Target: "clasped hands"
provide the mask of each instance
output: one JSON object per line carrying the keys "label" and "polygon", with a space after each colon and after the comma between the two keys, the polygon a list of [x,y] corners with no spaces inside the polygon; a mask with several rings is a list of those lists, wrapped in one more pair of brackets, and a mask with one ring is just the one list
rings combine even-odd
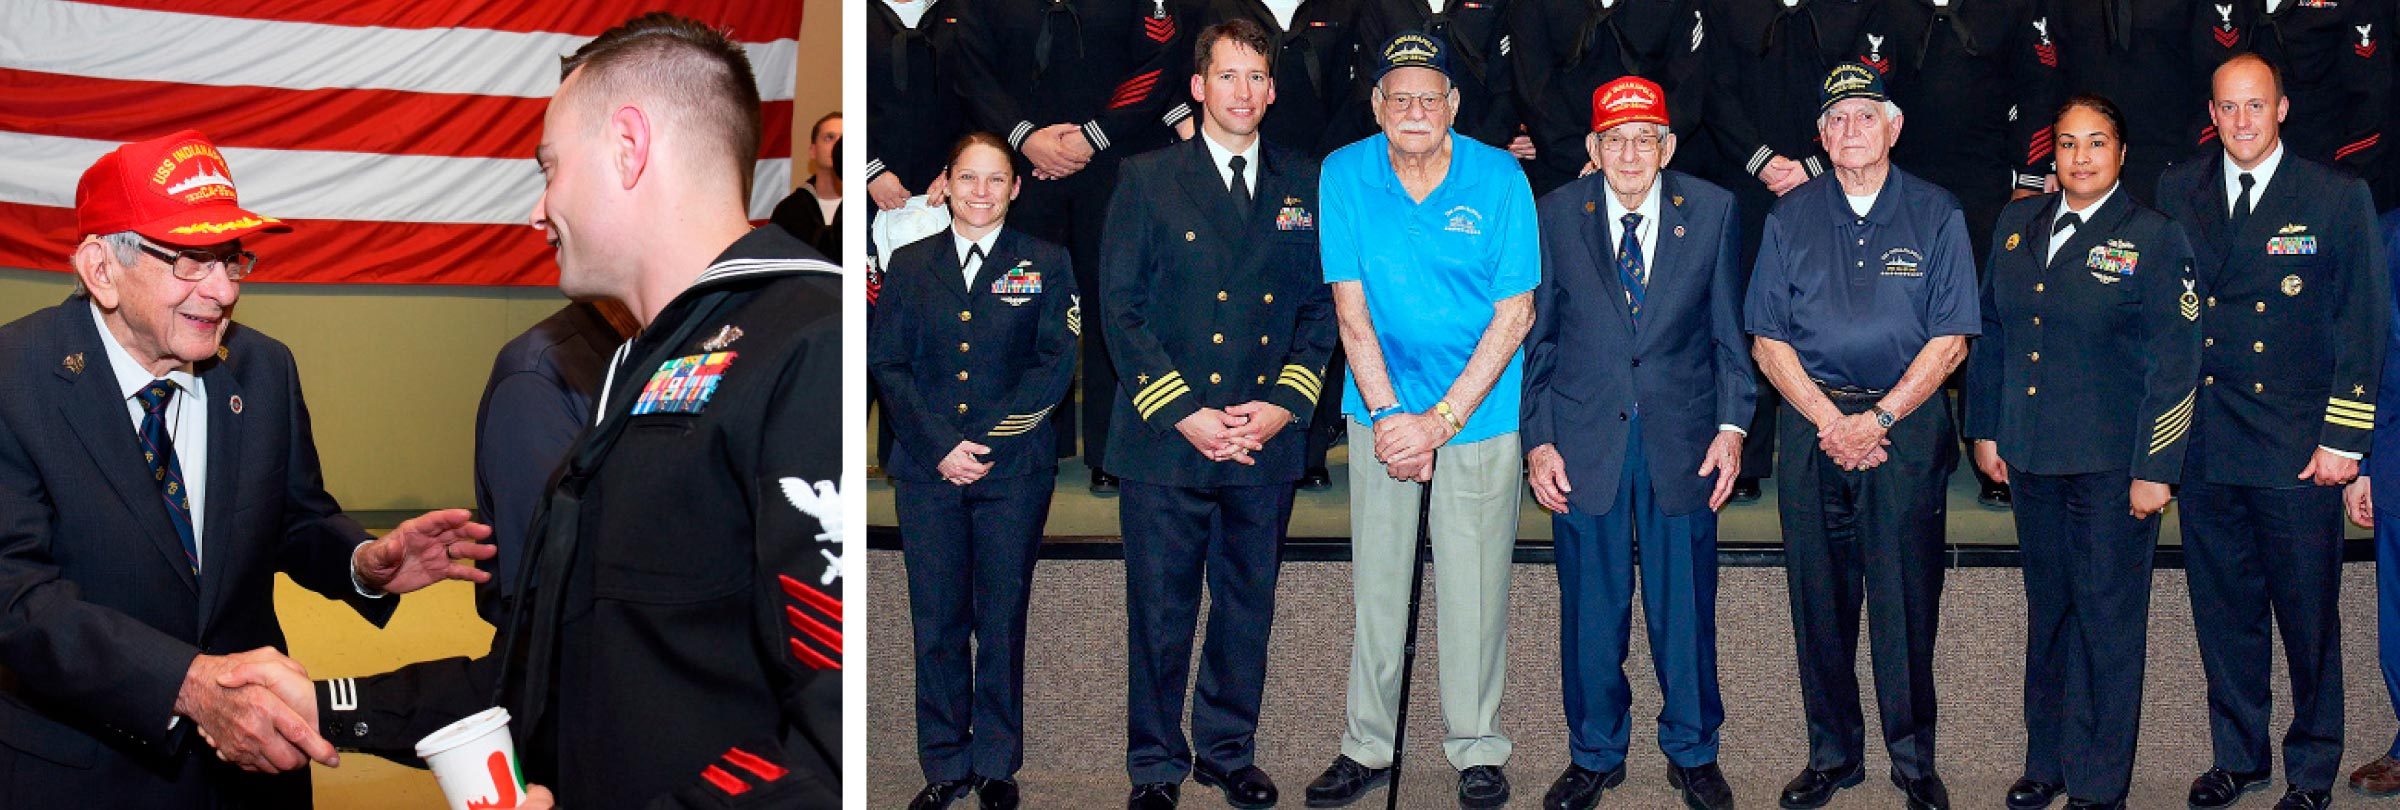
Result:
{"label": "clasped hands", "polygon": [[1177,422],[1175,426],[1178,432],[1211,462],[1231,461],[1247,466],[1257,464],[1250,454],[1258,451],[1294,419],[1294,415],[1282,406],[1255,400],[1223,408],[1200,408]]}
{"label": "clasped hands", "polygon": [[[192,722],[219,758],[249,771],[273,773],[298,769],[311,761],[338,767],[339,755],[320,733],[315,690],[304,667],[272,647],[227,655],[198,654],[188,666],[174,702],[173,713]],[[487,543],[490,527],[474,522],[466,509],[433,511],[405,522],[383,537],[359,546],[350,559],[359,584],[368,589],[405,594],[444,580],[488,581],[490,575],[473,567],[470,561],[491,559],[497,551]]]}
{"label": "clasped hands", "polygon": [[1845,470],[1862,471],[1873,468],[1888,460],[1888,455],[1883,448],[1890,444],[1885,428],[1879,425],[1871,412],[1863,412],[1839,417],[1821,426],[1817,434],[1821,450]]}
{"label": "clasped hands", "polygon": [[1386,474],[1397,481],[1422,483],[1431,481],[1436,451],[1456,434],[1442,417],[1430,411],[1423,413],[1398,413],[1379,420],[1373,425],[1374,457],[1386,466]]}
{"label": "clasped hands", "polygon": [[1095,150],[1078,125],[1067,123],[1058,123],[1031,132],[1021,141],[1020,150],[1033,165],[1035,178],[1046,180],[1057,180],[1070,176],[1084,168],[1094,156]]}

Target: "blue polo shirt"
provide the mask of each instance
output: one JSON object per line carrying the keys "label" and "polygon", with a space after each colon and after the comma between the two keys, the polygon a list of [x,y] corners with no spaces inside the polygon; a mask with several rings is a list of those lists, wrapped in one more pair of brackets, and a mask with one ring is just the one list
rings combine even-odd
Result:
{"label": "blue polo shirt", "polygon": [[[1493,316],[1496,302],[1534,290],[1540,278],[1539,241],[1533,200],[1526,178],[1512,155],[1451,131],[1452,161],[1442,183],[1420,203],[1409,197],[1390,162],[1388,138],[1380,133],[1337,150],[1323,161],[1320,177],[1321,220],[1319,233],[1326,282],[1361,281],[1387,371],[1402,407],[1413,413],[1431,409],[1462,373]],[[1522,383],[1522,348],[1452,442],[1468,443],[1517,431]],[[1362,421],[1368,412],[1352,375],[1344,386],[1343,412]]]}
{"label": "blue polo shirt", "polygon": [[1798,187],[1776,203],[1765,224],[1745,306],[1747,332],[1792,345],[1808,375],[1829,385],[1874,389],[1891,389],[1930,338],[1948,335],[1978,336],[1981,325],[1974,258],[1959,206],[1949,191],[1894,168],[1865,216],[1855,213],[1833,173],[1824,174]]}

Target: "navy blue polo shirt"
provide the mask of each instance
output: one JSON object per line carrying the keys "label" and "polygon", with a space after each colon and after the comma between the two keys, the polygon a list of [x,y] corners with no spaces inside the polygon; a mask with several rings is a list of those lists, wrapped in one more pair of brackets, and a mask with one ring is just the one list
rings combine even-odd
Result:
{"label": "navy blue polo shirt", "polygon": [[1856,215],[1832,172],[1809,181],[1777,201],[1766,222],[1744,310],[1748,333],[1793,345],[1808,375],[1831,386],[1886,390],[1896,384],[1925,344],[1938,335],[1979,335],[1980,319],[1974,259],[1960,209],[1950,192],[1893,167],[1868,213]]}

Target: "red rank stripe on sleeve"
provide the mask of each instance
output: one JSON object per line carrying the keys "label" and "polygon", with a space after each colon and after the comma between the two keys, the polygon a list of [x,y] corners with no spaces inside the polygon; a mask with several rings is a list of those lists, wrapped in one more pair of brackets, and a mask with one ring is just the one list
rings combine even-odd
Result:
{"label": "red rank stripe on sleeve", "polygon": [[2046,126],[2034,134],[2029,143],[2027,163],[2036,163],[2052,154],[2055,148],[2055,141],[2054,128]]}
{"label": "red rank stripe on sleeve", "polygon": [[2380,133],[2375,133],[2344,146],[2337,150],[2334,154],[2334,160],[2343,160],[2358,152],[2373,146],[2380,142]]}
{"label": "red rank stripe on sleeve", "polygon": [[1108,106],[1111,109],[1123,108],[1137,103],[1147,96],[1155,86],[1161,71],[1153,70],[1129,79],[1117,87]]}
{"label": "red rank stripe on sleeve", "polygon": [[[723,763],[757,778],[762,785],[776,781],[789,772],[785,769],[765,759],[737,748],[729,749],[722,757]],[[742,795],[752,789],[751,785],[739,775],[716,764],[710,764],[701,771],[702,778],[721,791],[731,796]]]}
{"label": "red rank stripe on sleeve", "polygon": [[2236,29],[2221,27],[2212,29],[2212,36],[2220,47],[2234,48],[2239,39],[2239,33]]}
{"label": "red rank stripe on sleeve", "polygon": [[794,658],[811,669],[836,670],[841,668],[842,638],[839,628],[842,618],[841,601],[787,575],[779,575],[783,592],[797,604],[786,604],[784,614],[792,635],[787,636],[787,645]]}
{"label": "red rank stripe on sleeve", "polygon": [[2197,141],[2198,144],[2205,144],[2217,137],[2217,133],[2216,129],[2212,124],[2203,129]]}
{"label": "red rank stripe on sleeve", "polygon": [[1144,28],[1146,36],[1155,42],[1163,44],[1172,39],[1176,32],[1176,26],[1172,16],[1166,17],[1148,17],[1144,19]]}
{"label": "red rank stripe on sleeve", "polygon": [[2041,43],[2034,46],[2038,60],[2044,67],[2057,68],[2057,53],[2055,45],[2050,43]]}

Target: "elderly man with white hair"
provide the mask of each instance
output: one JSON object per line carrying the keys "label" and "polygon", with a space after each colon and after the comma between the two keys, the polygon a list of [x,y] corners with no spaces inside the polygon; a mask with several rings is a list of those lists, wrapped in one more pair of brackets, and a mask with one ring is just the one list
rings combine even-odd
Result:
{"label": "elderly man with white hair", "polygon": [[1768,216],[1747,298],[1745,320],[1760,368],[1783,397],[1777,478],[1793,621],[1810,750],[1807,763],[1780,796],[1783,808],[1821,808],[1839,790],[1863,781],[1864,732],[1855,668],[1860,606],[1863,600],[1870,623],[1875,685],[1892,774],[1909,808],[1947,808],[1947,792],[1935,770],[1933,651],[1943,570],[1945,488],[1958,459],[1949,409],[1928,401],[1967,354],[1967,339],[1981,331],[1976,275],[1962,212],[1950,192],[1890,165],[1905,120],[1873,68],[1847,62],[1832,68],[1821,89],[1820,135],[1834,168],[1784,196]]}

